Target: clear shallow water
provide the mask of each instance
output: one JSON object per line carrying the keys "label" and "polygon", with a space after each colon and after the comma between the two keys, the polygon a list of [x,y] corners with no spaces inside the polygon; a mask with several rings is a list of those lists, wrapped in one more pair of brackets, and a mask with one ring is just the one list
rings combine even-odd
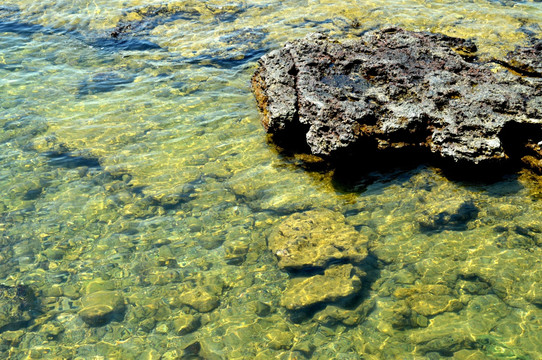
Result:
{"label": "clear shallow water", "polygon": [[[202,358],[427,359],[450,357],[461,359],[535,359],[542,358],[541,261],[540,178],[529,173],[513,174],[492,184],[474,184],[450,180],[437,169],[425,167],[364,174],[351,181],[302,157],[284,155],[267,142],[249,86],[258,56],[288,41],[319,30],[341,39],[390,24],[413,30],[428,30],[475,39],[483,56],[499,56],[539,35],[542,6],[536,2],[494,1],[446,2],[400,1],[284,1],[279,4],[265,1],[4,1],[0,6],[0,147],[1,232],[0,283],[7,286],[28,285],[37,293],[38,303],[25,319],[10,318],[4,306],[0,318],[0,352],[7,358],[63,358],[176,359],[196,351]],[[369,256],[363,265],[362,291],[346,304],[325,304],[302,314],[288,312],[279,304],[292,276],[278,268],[276,258],[266,245],[270,232],[293,213],[325,208],[343,214],[347,223],[369,239]],[[104,326],[88,327],[80,315],[84,296],[98,291],[119,291],[127,307]],[[463,221],[445,222],[445,214],[456,214],[462,206],[472,207]],[[110,42],[116,28],[127,43]],[[123,31],[118,24],[133,24]]]}

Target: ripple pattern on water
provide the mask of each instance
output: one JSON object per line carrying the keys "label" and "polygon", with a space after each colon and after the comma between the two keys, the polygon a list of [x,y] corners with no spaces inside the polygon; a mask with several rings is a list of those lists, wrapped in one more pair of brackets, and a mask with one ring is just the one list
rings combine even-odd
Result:
{"label": "ripple pattern on water", "polygon": [[[3,358],[73,358],[170,359],[199,357],[209,359],[394,359],[539,359],[542,355],[542,269],[541,178],[528,172],[511,174],[493,183],[476,184],[453,180],[431,167],[376,170],[363,168],[363,159],[352,169],[331,170],[321,159],[301,154],[290,154],[267,142],[250,88],[250,79],[260,55],[316,30],[338,39],[354,37],[366,31],[390,25],[475,39],[483,62],[541,36],[542,3],[534,1],[336,1],[320,0],[271,2],[267,0],[57,1],[5,0],[0,6],[0,193],[0,353]],[[368,253],[362,262],[332,264],[298,271],[282,271],[267,241],[271,234],[300,213],[330,213],[365,240]],[[338,268],[352,268],[353,296],[322,296],[301,285],[316,283]],[[280,305],[285,293],[300,287],[306,299],[292,311]]]}

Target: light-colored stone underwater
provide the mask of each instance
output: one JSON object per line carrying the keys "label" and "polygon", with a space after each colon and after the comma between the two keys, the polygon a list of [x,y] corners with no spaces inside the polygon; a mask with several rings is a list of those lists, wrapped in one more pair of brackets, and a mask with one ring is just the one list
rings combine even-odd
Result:
{"label": "light-colored stone underwater", "polygon": [[[0,5],[0,224],[0,358],[18,359],[268,359],[542,359],[542,178],[528,172],[513,173],[496,182],[480,184],[454,180],[427,166],[361,174],[353,180],[326,169],[310,157],[286,154],[267,142],[249,86],[259,56],[309,32],[321,31],[339,39],[389,25],[476,39],[481,57],[499,56],[541,34],[542,4],[529,1],[281,1],[206,1],[4,0]],[[282,261],[290,249],[273,246],[277,233],[286,228],[296,236],[329,241],[334,233],[342,241],[355,237],[361,246],[339,264],[326,264],[318,271],[287,272]],[[121,50],[105,40],[120,23],[134,25],[130,33],[145,49]],[[37,301],[16,289],[33,289]],[[353,166],[363,168],[362,158]]]}

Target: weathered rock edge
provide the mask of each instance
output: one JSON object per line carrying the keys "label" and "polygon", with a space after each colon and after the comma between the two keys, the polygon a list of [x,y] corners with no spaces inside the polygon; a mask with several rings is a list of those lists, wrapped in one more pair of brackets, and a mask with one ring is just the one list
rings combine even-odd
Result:
{"label": "weathered rock edge", "polygon": [[509,53],[505,59],[477,63],[475,44],[471,41],[427,32],[413,32],[395,28],[365,33],[360,39],[333,42],[321,34],[312,34],[303,39],[287,43],[283,48],[270,52],[260,59],[258,68],[252,78],[252,88],[263,116],[262,123],[274,140],[284,146],[299,148],[308,146],[311,153],[333,160],[340,160],[345,157],[371,154],[419,156],[432,155],[444,165],[455,165],[486,169],[500,165],[524,164],[538,172],[542,172],[542,54],[542,41]]}

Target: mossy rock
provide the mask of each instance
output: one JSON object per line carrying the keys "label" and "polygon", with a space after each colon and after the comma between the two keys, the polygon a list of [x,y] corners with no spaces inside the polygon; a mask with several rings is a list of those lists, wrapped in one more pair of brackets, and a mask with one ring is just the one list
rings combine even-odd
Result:
{"label": "mossy rock", "polygon": [[455,298],[452,289],[449,288],[443,285],[416,285],[411,287],[398,289],[394,292],[394,296],[400,299],[405,299],[406,303],[410,309],[423,316],[433,316],[445,312],[454,312],[463,308],[463,304],[459,299]]}
{"label": "mossy rock", "polygon": [[79,313],[79,315],[84,322],[90,326],[102,326],[114,319],[120,319],[124,316],[125,306],[124,298],[121,292],[117,291],[98,291],[85,296],[81,300],[83,307]]}
{"label": "mossy rock", "polygon": [[351,264],[345,264],[332,267],[326,270],[324,275],[317,275],[303,279],[295,279],[291,280],[281,299],[281,305],[289,310],[297,310],[309,307],[319,303],[332,302],[349,297],[357,293],[361,288],[361,281],[357,273]]}
{"label": "mossy rock", "polygon": [[187,305],[202,313],[210,312],[219,306],[220,302],[219,297],[217,296],[205,287],[200,286],[193,289],[187,290],[181,293],[179,297],[179,302],[182,304]]}
{"label": "mossy rock", "polygon": [[354,227],[345,223],[345,219],[342,214],[325,209],[321,209],[294,214],[290,216],[275,228],[269,237],[268,245],[272,252],[277,256],[279,261],[278,266],[283,269],[290,270],[319,267],[324,268],[330,263],[338,261],[347,261],[353,263],[359,263],[367,257],[367,238],[356,231]]}
{"label": "mossy rock", "polygon": [[201,317],[198,315],[180,313],[173,321],[174,331],[179,335],[184,335],[192,332],[198,329],[201,323]]}
{"label": "mossy rock", "polygon": [[20,343],[22,339],[24,334],[24,330],[18,330],[14,331],[4,331],[0,336],[0,343],[10,346],[16,346]]}
{"label": "mossy rock", "polygon": [[49,322],[45,324],[40,328],[39,332],[45,335],[45,337],[49,340],[53,340],[57,338],[65,329],[63,325],[55,321],[51,322]]}

